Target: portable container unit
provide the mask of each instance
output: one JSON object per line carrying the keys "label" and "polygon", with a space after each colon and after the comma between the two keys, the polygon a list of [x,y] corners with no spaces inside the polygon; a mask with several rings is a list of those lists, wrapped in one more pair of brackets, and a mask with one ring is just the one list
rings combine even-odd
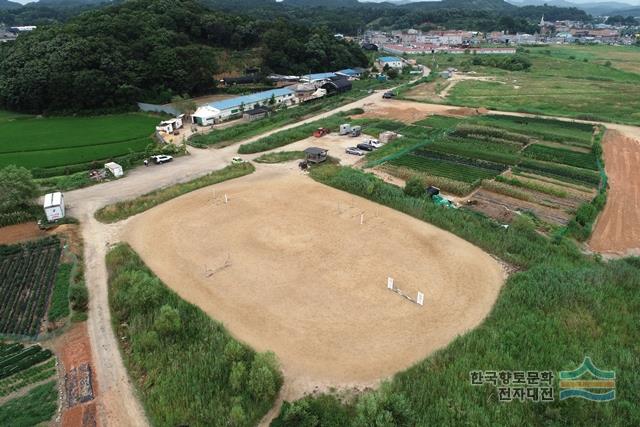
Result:
{"label": "portable container unit", "polygon": [[104,165],[104,169],[108,170],[116,179],[124,175],[122,166],[114,162],[109,162]]}
{"label": "portable container unit", "polygon": [[64,198],[61,192],[47,193],[44,198],[44,202],[43,206],[47,220],[51,222],[64,218],[65,215]]}
{"label": "portable container unit", "polygon": [[339,134],[342,135],[348,135],[351,131],[351,126],[349,123],[345,123],[340,125],[340,129]]}
{"label": "portable container unit", "polygon": [[351,129],[351,135],[352,137],[356,137],[361,135],[361,126],[353,126]]}
{"label": "portable container unit", "polygon": [[384,131],[379,134],[379,139],[381,143],[387,143],[398,137],[398,136],[395,132],[389,131]]}

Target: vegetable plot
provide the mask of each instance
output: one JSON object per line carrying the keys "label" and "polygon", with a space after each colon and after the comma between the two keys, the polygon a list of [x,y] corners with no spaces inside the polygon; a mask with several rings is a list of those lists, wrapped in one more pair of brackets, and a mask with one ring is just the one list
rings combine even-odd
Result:
{"label": "vegetable plot", "polygon": [[42,320],[46,313],[57,270],[61,252],[60,241],[56,238],[48,238],[22,245],[0,246],[0,299],[3,303],[0,307],[0,334],[10,335],[35,336],[39,333]]}

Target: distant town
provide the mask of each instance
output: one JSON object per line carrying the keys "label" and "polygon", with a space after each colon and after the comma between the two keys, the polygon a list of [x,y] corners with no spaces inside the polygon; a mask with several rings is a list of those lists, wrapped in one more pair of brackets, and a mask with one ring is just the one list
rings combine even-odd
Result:
{"label": "distant town", "polygon": [[388,31],[371,30],[365,32],[358,40],[366,50],[379,50],[398,55],[408,54],[445,53],[455,54],[469,52],[488,54],[514,54],[516,46],[522,45],[581,43],[590,44],[633,45],[639,40],[640,26],[615,26],[602,23],[598,24],[586,23],[579,21],[546,21],[543,15],[538,26],[539,30],[534,34],[521,33],[509,34],[503,31],[484,32],[469,30],[442,30],[422,31],[418,29],[411,29]]}

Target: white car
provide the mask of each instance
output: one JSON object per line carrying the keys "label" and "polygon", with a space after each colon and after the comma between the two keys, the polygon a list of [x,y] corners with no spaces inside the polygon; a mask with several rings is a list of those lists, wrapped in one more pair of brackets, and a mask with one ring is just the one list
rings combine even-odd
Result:
{"label": "white car", "polygon": [[155,156],[151,156],[151,158],[156,164],[160,164],[169,162],[173,160],[173,157],[168,155],[153,155]]}
{"label": "white car", "polygon": [[233,157],[231,162],[233,163],[231,164],[237,164],[244,163],[244,160],[240,157]]}
{"label": "white car", "polygon": [[382,147],[383,145],[379,140],[375,139],[368,139],[364,141],[364,143],[370,145],[376,149]]}

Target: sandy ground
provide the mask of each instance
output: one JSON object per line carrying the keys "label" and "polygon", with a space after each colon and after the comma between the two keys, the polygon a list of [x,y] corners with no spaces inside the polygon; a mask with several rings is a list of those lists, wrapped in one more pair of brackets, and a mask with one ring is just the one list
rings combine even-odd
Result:
{"label": "sandy ground", "polygon": [[[392,210],[317,183],[299,173],[292,173],[277,166],[251,176],[198,191],[166,203],[132,219],[121,234],[161,279],[187,300],[198,305],[214,318],[222,321],[232,334],[260,351],[273,350],[281,361],[287,384],[287,400],[319,388],[368,385],[410,366],[482,321],[494,303],[504,279],[501,266],[477,247],[442,230]],[[421,307],[386,289],[387,276],[394,277],[397,286],[415,299],[417,291],[424,291],[426,303]],[[365,212],[364,224],[360,225],[360,212]],[[228,194],[231,202],[224,204],[224,194]]]}
{"label": "sandy ground", "polygon": [[363,142],[367,139],[375,139],[377,136],[362,134],[358,137],[342,136],[337,133],[331,133],[319,138],[312,136],[272,151],[302,151],[307,148],[312,146],[327,149],[329,156],[339,159],[341,165],[352,166],[364,160],[364,156],[358,156],[345,153],[346,148],[355,146]]}
{"label": "sandy ground", "polygon": [[603,143],[605,166],[609,182],[609,187],[607,203],[597,222],[589,243],[590,249],[601,252],[608,252],[621,255],[626,254],[640,255],[640,141],[626,137],[617,131],[607,131]]}
{"label": "sandy ground", "polygon": [[362,115],[352,116],[355,118],[374,118],[398,120],[407,123],[412,123],[426,118],[434,114],[464,116],[476,114],[476,109],[468,108],[463,108],[455,106],[440,104],[430,104],[400,100],[382,100],[382,101],[366,105],[362,108],[366,111]]}

